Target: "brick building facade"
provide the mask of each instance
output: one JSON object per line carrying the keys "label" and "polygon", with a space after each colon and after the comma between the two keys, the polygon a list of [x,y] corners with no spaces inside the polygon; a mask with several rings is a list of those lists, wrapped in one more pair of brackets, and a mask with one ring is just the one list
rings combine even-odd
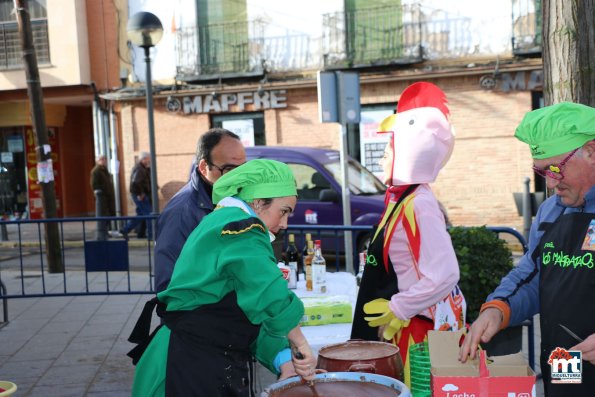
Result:
{"label": "brick building facade", "polygon": [[[448,98],[452,123],[455,127],[456,143],[451,159],[433,186],[436,194],[446,208],[454,225],[484,225],[521,227],[522,219],[518,216],[512,192],[522,192],[524,176],[533,177],[528,149],[514,138],[514,130],[526,112],[533,110],[535,95],[540,96],[540,82],[541,64],[535,60],[511,65],[502,69],[499,84],[489,91],[479,86],[480,77],[492,73],[494,69],[482,67],[470,68],[464,67],[444,68],[436,72],[418,71],[396,71],[380,73],[360,73],[360,84],[362,111],[370,106],[379,105],[394,108],[401,92],[414,81],[431,81],[443,89]],[[202,94],[202,102],[216,87],[220,96],[256,91],[258,84],[233,85],[218,84],[188,91],[166,92],[155,96],[155,122],[156,156],[161,209],[186,181],[195,150],[196,141],[202,133],[213,126],[215,118],[223,113],[227,116],[261,113],[264,124],[264,140],[266,145],[305,146],[339,149],[339,124],[319,122],[316,80],[314,75],[295,81],[282,80],[270,82],[263,88],[268,91],[281,90],[286,99],[282,107],[260,110],[249,104],[241,111],[238,105],[230,105],[227,112],[189,113],[167,111],[166,104],[173,94],[182,103]],[[144,100],[123,99],[116,102],[120,121],[123,158],[122,168],[126,185],[137,153],[148,149],[147,118]],[[359,157],[358,148],[349,148],[353,157]]]}

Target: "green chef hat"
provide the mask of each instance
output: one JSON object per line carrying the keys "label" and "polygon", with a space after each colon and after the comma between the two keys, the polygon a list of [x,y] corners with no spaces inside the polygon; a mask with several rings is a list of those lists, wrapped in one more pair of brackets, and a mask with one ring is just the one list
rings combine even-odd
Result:
{"label": "green chef hat", "polygon": [[260,198],[273,198],[291,196],[297,196],[296,182],[292,172],[288,165],[279,161],[262,159],[256,159],[247,162],[223,175],[214,183],[212,196],[214,205],[226,197],[237,197],[247,202],[251,202],[255,199]]}
{"label": "green chef hat", "polygon": [[554,157],[571,151],[582,146],[586,142],[595,139],[595,108],[580,104],[565,102],[538,109],[527,113],[516,130],[515,136],[530,146],[531,154],[534,159],[542,159]]}

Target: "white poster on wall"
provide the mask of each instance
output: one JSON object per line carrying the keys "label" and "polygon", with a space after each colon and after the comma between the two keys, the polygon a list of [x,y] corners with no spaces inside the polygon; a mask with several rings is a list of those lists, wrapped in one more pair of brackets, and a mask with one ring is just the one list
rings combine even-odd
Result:
{"label": "white poster on wall", "polygon": [[0,162],[3,163],[13,163],[13,153],[11,152],[2,152],[0,155]]}
{"label": "white poster on wall", "polygon": [[379,160],[383,157],[385,147],[390,137],[388,134],[378,134],[379,125],[382,120],[394,113],[392,109],[383,109],[379,110],[361,110],[361,121],[359,125],[360,135],[360,152],[362,163],[365,167],[377,176],[380,177],[383,171],[379,164]]}
{"label": "white poster on wall", "polygon": [[250,147],[255,146],[254,128],[253,119],[242,119],[240,120],[228,120],[222,121],[222,128],[226,129],[233,132],[239,136],[242,143],[245,147]]}

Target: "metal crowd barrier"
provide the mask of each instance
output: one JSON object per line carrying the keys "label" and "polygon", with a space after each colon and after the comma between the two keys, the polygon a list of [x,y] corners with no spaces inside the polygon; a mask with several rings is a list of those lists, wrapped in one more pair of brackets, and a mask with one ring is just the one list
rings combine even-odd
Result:
{"label": "metal crowd barrier", "polygon": [[[115,237],[104,240],[96,234],[97,227],[102,228],[106,222],[117,225],[130,219],[153,221],[155,216],[135,217],[95,217],[0,221],[0,227],[7,229],[7,234],[0,244],[0,298],[2,302],[4,323],[8,322],[7,299],[76,296],[153,294],[154,244],[150,238],[138,239]],[[344,269],[344,232],[351,231],[353,239],[354,272],[357,272],[357,259],[362,239],[372,231],[372,226],[290,225],[283,237],[278,242],[278,258],[286,247],[288,233],[294,233],[297,247],[301,252],[305,243],[307,232],[311,234],[313,240],[322,240],[328,268],[337,271]],[[47,271],[45,232],[43,226],[47,223],[58,223],[63,273],[51,273]],[[498,234],[509,234],[516,238],[526,253],[527,249],[526,241],[520,233],[509,227],[486,227]],[[534,369],[534,329],[532,320],[522,324],[528,327],[529,363]]]}
{"label": "metal crowd barrier", "polygon": [[[153,243],[149,238],[140,239],[113,237],[105,240],[97,239],[96,230],[98,224],[108,222],[117,225],[130,219],[135,219],[150,222],[154,220],[155,216],[137,216],[139,217],[64,218],[33,220],[0,220],[0,227],[7,228],[7,234],[0,244],[0,297],[2,301],[4,323],[8,321],[7,299],[74,296],[111,295],[153,294]],[[50,223],[58,224],[58,236],[60,252],[59,259],[63,272],[51,272],[47,256],[47,243],[45,225]]]}

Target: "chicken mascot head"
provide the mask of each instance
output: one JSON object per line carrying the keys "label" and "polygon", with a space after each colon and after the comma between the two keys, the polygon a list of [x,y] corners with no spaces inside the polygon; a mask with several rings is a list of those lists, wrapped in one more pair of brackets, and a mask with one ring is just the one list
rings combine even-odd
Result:
{"label": "chicken mascot head", "polygon": [[379,133],[393,133],[389,144],[392,146],[393,160],[391,174],[384,177],[387,185],[395,186],[426,183],[434,182],[440,170],[447,162],[452,152],[454,145],[454,131],[448,120],[449,112],[446,105],[447,101],[444,93],[436,85],[426,82],[419,82],[411,85],[404,90],[398,102],[396,114],[389,116],[381,122]]}

